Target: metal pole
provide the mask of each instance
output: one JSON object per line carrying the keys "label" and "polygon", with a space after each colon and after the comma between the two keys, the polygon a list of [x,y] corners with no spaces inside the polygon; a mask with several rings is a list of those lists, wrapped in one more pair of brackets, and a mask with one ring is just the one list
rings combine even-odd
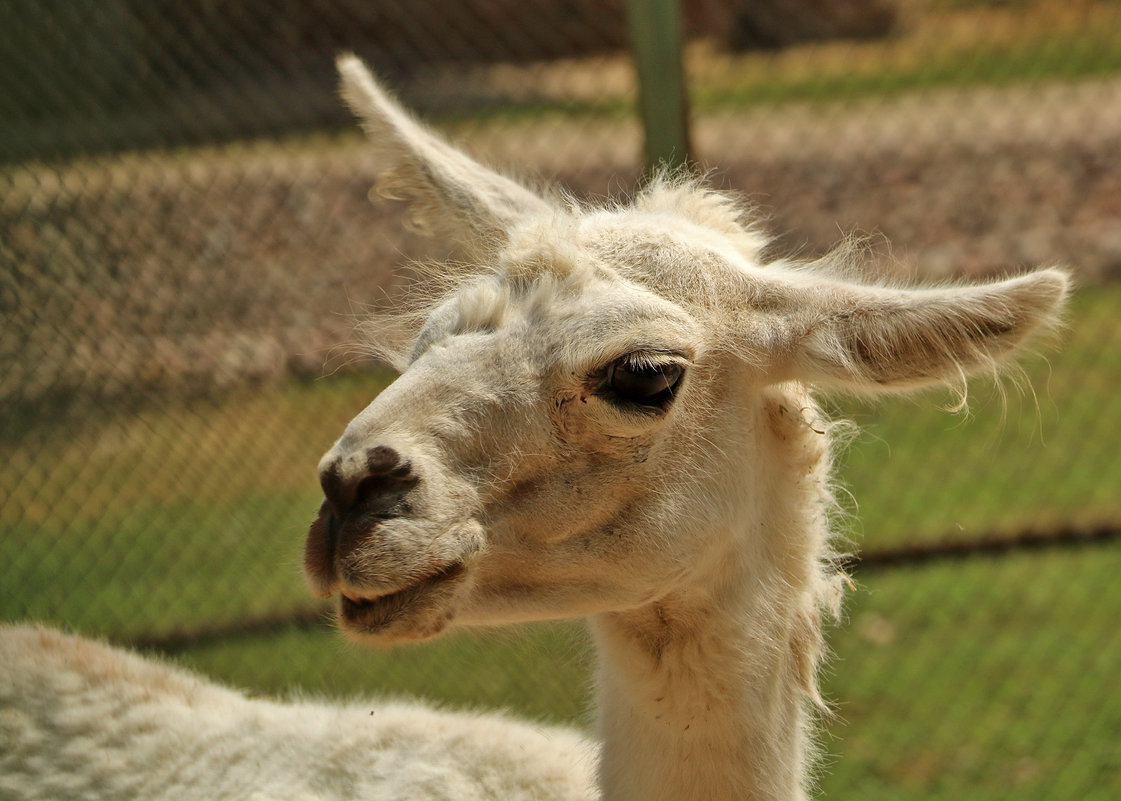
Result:
{"label": "metal pole", "polygon": [[651,171],[661,164],[674,168],[684,165],[691,160],[688,127],[687,101],[682,60],[682,18],[679,0],[629,0],[628,9],[633,51],[639,80],[640,108],[645,134],[646,169]]}

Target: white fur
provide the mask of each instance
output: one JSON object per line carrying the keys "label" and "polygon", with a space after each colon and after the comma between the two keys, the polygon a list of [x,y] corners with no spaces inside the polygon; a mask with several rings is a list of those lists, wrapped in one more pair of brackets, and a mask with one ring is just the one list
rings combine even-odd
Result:
{"label": "white fur", "polygon": [[84,639],[33,627],[4,627],[0,639],[0,799],[147,801],[242,799],[258,801],[469,799],[523,798],[562,801],[591,798],[593,752],[585,740],[572,731],[520,723],[494,715],[446,714],[417,705],[377,700],[340,706],[307,701],[283,703],[247,697],[177,668]]}
{"label": "white fur", "polygon": [[[390,99],[356,58],[341,59],[344,94],[376,142],[387,170],[383,185],[411,200],[420,225],[448,230],[463,248],[464,262],[435,268],[440,287],[405,317],[407,338],[386,350],[403,374],[350,423],[319,466],[327,499],[308,535],[305,565],[310,588],[322,597],[339,596],[339,625],[350,637],[382,644],[433,637],[450,626],[589,616],[600,662],[598,794],[610,801],[803,799],[811,782],[813,708],[822,706],[817,687],[822,615],[838,609],[843,580],[831,548],[830,457],[834,430],[811,398],[815,387],[862,393],[894,392],[963,380],[976,371],[990,371],[1055,319],[1067,293],[1066,273],[1053,269],[981,286],[889,287],[854,279],[843,252],[811,264],[759,261],[765,241],[729,198],[690,180],[658,179],[629,206],[590,209],[569,199],[544,197],[477,164],[420,125]],[[294,762],[267,754],[303,747],[302,727],[334,761],[307,759],[318,775],[368,782],[373,797],[390,799],[410,776],[440,776],[408,791],[414,798],[573,798],[587,788],[578,742],[555,731],[531,736],[517,724],[408,711],[418,723],[397,751],[375,719],[309,706],[283,707],[192,684],[206,705],[182,704],[179,690],[146,703],[142,672],[97,679],[122,714],[147,709],[151,720],[110,745],[96,735],[116,726],[70,690],[71,711],[95,737],[68,742],[55,718],[58,670],[83,682],[80,659],[20,679],[53,739],[17,738],[20,751],[48,767],[70,750],[83,753],[87,772],[102,758],[127,759],[131,737],[164,755],[187,733],[217,725],[227,735],[190,739],[216,768],[198,773],[199,797],[215,797],[204,776],[244,775],[245,787],[263,787]],[[675,391],[648,403],[629,400],[610,378],[643,369],[684,374]],[[121,763],[135,780],[158,781],[164,758],[152,755]],[[480,770],[507,788],[471,795]],[[557,777],[557,763],[572,763],[572,785]],[[518,761],[519,745],[535,755]]]}

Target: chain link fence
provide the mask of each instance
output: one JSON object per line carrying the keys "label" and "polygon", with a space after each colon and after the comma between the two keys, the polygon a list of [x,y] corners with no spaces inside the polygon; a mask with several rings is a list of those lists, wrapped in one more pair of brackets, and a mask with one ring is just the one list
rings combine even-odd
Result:
{"label": "chain link fence", "polygon": [[[443,256],[442,246],[407,231],[399,206],[367,200],[375,166],[335,97],[332,54],[350,48],[369,60],[412,106],[480,158],[532,179],[554,179],[582,196],[624,196],[640,180],[643,142],[624,3],[587,0],[306,0],[232,1],[50,0],[0,4],[0,608],[4,619],[37,619],[165,652],[218,678],[260,691],[401,692],[465,706],[504,706],[541,719],[586,722],[587,644],[579,626],[536,627],[516,635],[452,636],[423,648],[372,654],[342,644],[302,585],[298,567],[303,534],[320,500],[314,465],[344,425],[390,377],[366,358],[353,326],[367,307],[393,301],[407,260]],[[946,415],[939,395],[835,408],[864,430],[842,460],[841,479],[852,495],[851,537],[862,554],[827,685],[838,711],[827,727],[821,785],[827,797],[1113,799],[1121,796],[1121,589],[1121,454],[1121,10],[1119,2],[698,0],[684,3],[693,156],[717,185],[741,190],[770,218],[775,254],[817,254],[855,233],[880,270],[925,279],[987,276],[1045,262],[1072,265],[1081,285],[1059,346],[1027,362],[1023,382],[973,386],[968,415]]]}

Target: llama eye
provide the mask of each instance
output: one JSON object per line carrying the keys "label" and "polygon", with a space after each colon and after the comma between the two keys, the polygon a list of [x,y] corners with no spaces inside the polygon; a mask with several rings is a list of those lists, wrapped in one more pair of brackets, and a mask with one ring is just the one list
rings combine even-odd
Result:
{"label": "llama eye", "polygon": [[683,365],[672,363],[653,365],[635,365],[624,359],[614,363],[608,368],[607,384],[618,399],[643,406],[664,406],[671,400],[684,373]]}

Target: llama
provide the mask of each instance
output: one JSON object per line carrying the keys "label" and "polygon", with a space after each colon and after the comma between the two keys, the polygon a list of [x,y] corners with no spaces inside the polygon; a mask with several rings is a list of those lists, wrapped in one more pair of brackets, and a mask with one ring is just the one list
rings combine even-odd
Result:
{"label": "llama", "polygon": [[402,375],[354,418],[318,466],[325,499],[307,535],[303,565],[311,591],[336,601],[338,626],[353,639],[379,645],[432,638],[450,627],[587,617],[597,652],[598,746],[571,731],[406,706],[342,708],[252,700],[179,671],[77,638],[31,628],[9,629],[0,641],[0,691],[6,755],[0,757],[0,795],[36,799],[36,781],[85,797],[126,798],[629,799],[807,799],[810,789],[822,617],[836,613],[845,579],[830,542],[832,427],[815,404],[810,390],[879,394],[944,384],[962,387],[968,374],[992,370],[1055,320],[1068,290],[1067,275],[1054,268],[983,285],[904,288],[855,279],[843,255],[806,263],[761,260],[766,240],[727,196],[687,179],[657,178],[629,204],[594,208],[565,197],[536,192],[477,163],[420,125],[387,95],[356,57],[340,58],[343,92],[381,156],[383,189],[409,199],[418,224],[451,235],[464,257],[433,270],[440,287],[406,317],[408,335],[384,349]]}

